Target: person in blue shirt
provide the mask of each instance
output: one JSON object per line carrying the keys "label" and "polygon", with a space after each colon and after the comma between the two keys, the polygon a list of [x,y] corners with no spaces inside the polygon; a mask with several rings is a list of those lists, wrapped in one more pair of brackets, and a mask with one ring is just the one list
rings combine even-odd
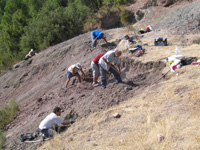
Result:
{"label": "person in blue shirt", "polygon": [[106,37],[103,32],[96,30],[95,30],[91,32],[92,42],[92,47],[95,48],[97,43],[97,40],[100,39],[104,39],[106,43],[108,43],[106,39]]}

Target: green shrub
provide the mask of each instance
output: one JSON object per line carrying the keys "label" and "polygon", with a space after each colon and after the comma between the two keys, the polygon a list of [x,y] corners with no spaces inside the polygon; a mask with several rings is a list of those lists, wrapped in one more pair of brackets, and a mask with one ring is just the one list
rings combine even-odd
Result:
{"label": "green shrub", "polygon": [[[8,104],[4,105],[6,106],[0,110],[0,129],[6,126],[8,124],[12,121],[14,117],[16,112],[19,110],[17,103],[16,104],[15,100],[11,100]],[[0,130],[0,150],[1,150],[3,145],[4,145],[5,139],[3,132]]]}
{"label": "green shrub", "polygon": [[0,130],[0,150],[2,150],[3,144],[4,146],[5,138],[3,132]]}
{"label": "green shrub", "polygon": [[126,26],[127,25],[132,24],[130,23],[135,23],[136,21],[135,17],[129,10],[125,9],[121,11],[120,16],[120,20],[122,24]]}
{"label": "green shrub", "polygon": [[199,39],[193,40],[193,43],[196,44],[200,44],[200,37]]}
{"label": "green shrub", "polygon": [[2,128],[6,126],[8,124],[14,119],[15,113],[19,110],[18,105],[15,101],[16,100],[14,100],[10,101],[7,105],[6,103],[5,107],[0,110],[0,128]]}

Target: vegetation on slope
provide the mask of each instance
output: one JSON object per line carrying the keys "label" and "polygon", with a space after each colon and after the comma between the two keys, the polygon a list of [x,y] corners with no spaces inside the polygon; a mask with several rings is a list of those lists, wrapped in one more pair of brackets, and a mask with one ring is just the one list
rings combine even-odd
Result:
{"label": "vegetation on slope", "polygon": [[15,114],[19,109],[17,103],[13,100],[9,102],[5,107],[0,110],[0,150],[1,149],[5,141],[4,133],[1,130],[2,129],[14,119]]}
{"label": "vegetation on slope", "polygon": [[0,35],[1,33],[0,42],[0,70],[6,69],[16,62],[22,59],[28,51],[32,48],[38,52],[39,51],[56,44],[71,38],[83,32],[83,28],[85,23],[88,16],[92,16],[100,10],[104,6],[108,7],[117,6],[131,2],[130,0],[94,0],[92,1],[76,0],[24,0],[20,1],[12,0],[0,0]]}

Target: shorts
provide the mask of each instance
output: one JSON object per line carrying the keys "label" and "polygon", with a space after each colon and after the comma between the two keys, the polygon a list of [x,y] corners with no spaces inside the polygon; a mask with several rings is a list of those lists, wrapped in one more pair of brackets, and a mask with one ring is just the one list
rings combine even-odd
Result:
{"label": "shorts", "polygon": [[91,65],[92,70],[93,74],[93,77],[97,78],[98,77],[100,73],[99,72],[99,68],[92,60]]}
{"label": "shorts", "polygon": [[[67,71],[67,78],[69,78],[69,79],[73,77],[74,75],[69,71]],[[77,73],[76,71],[75,75],[79,75],[78,71]]]}
{"label": "shorts", "polygon": [[53,136],[55,132],[53,129],[49,128],[50,129],[42,129],[44,130],[39,129],[39,130],[43,135],[45,138],[53,137]]}

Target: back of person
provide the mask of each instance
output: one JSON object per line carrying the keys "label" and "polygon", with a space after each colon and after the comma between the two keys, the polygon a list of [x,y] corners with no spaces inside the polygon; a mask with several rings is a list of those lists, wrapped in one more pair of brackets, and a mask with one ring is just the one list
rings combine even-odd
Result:
{"label": "back of person", "polygon": [[72,67],[74,70],[76,74],[79,70],[76,66],[77,65],[71,65],[68,69],[68,71],[72,73]]}
{"label": "back of person", "polygon": [[55,113],[51,113],[40,123],[39,128],[39,129],[43,130],[44,129],[52,128],[54,126],[52,125],[59,124],[63,123],[62,119],[60,119]]}
{"label": "back of person", "polygon": [[95,30],[91,33],[93,33],[93,37],[94,35],[97,39],[101,39],[104,34],[104,33],[101,32],[97,30]]}
{"label": "back of person", "polygon": [[93,59],[93,61],[97,66],[98,64],[98,62],[100,58],[105,54],[103,53],[99,54]]}
{"label": "back of person", "polygon": [[35,52],[34,51],[30,51],[30,55],[33,56],[35,55]]}

